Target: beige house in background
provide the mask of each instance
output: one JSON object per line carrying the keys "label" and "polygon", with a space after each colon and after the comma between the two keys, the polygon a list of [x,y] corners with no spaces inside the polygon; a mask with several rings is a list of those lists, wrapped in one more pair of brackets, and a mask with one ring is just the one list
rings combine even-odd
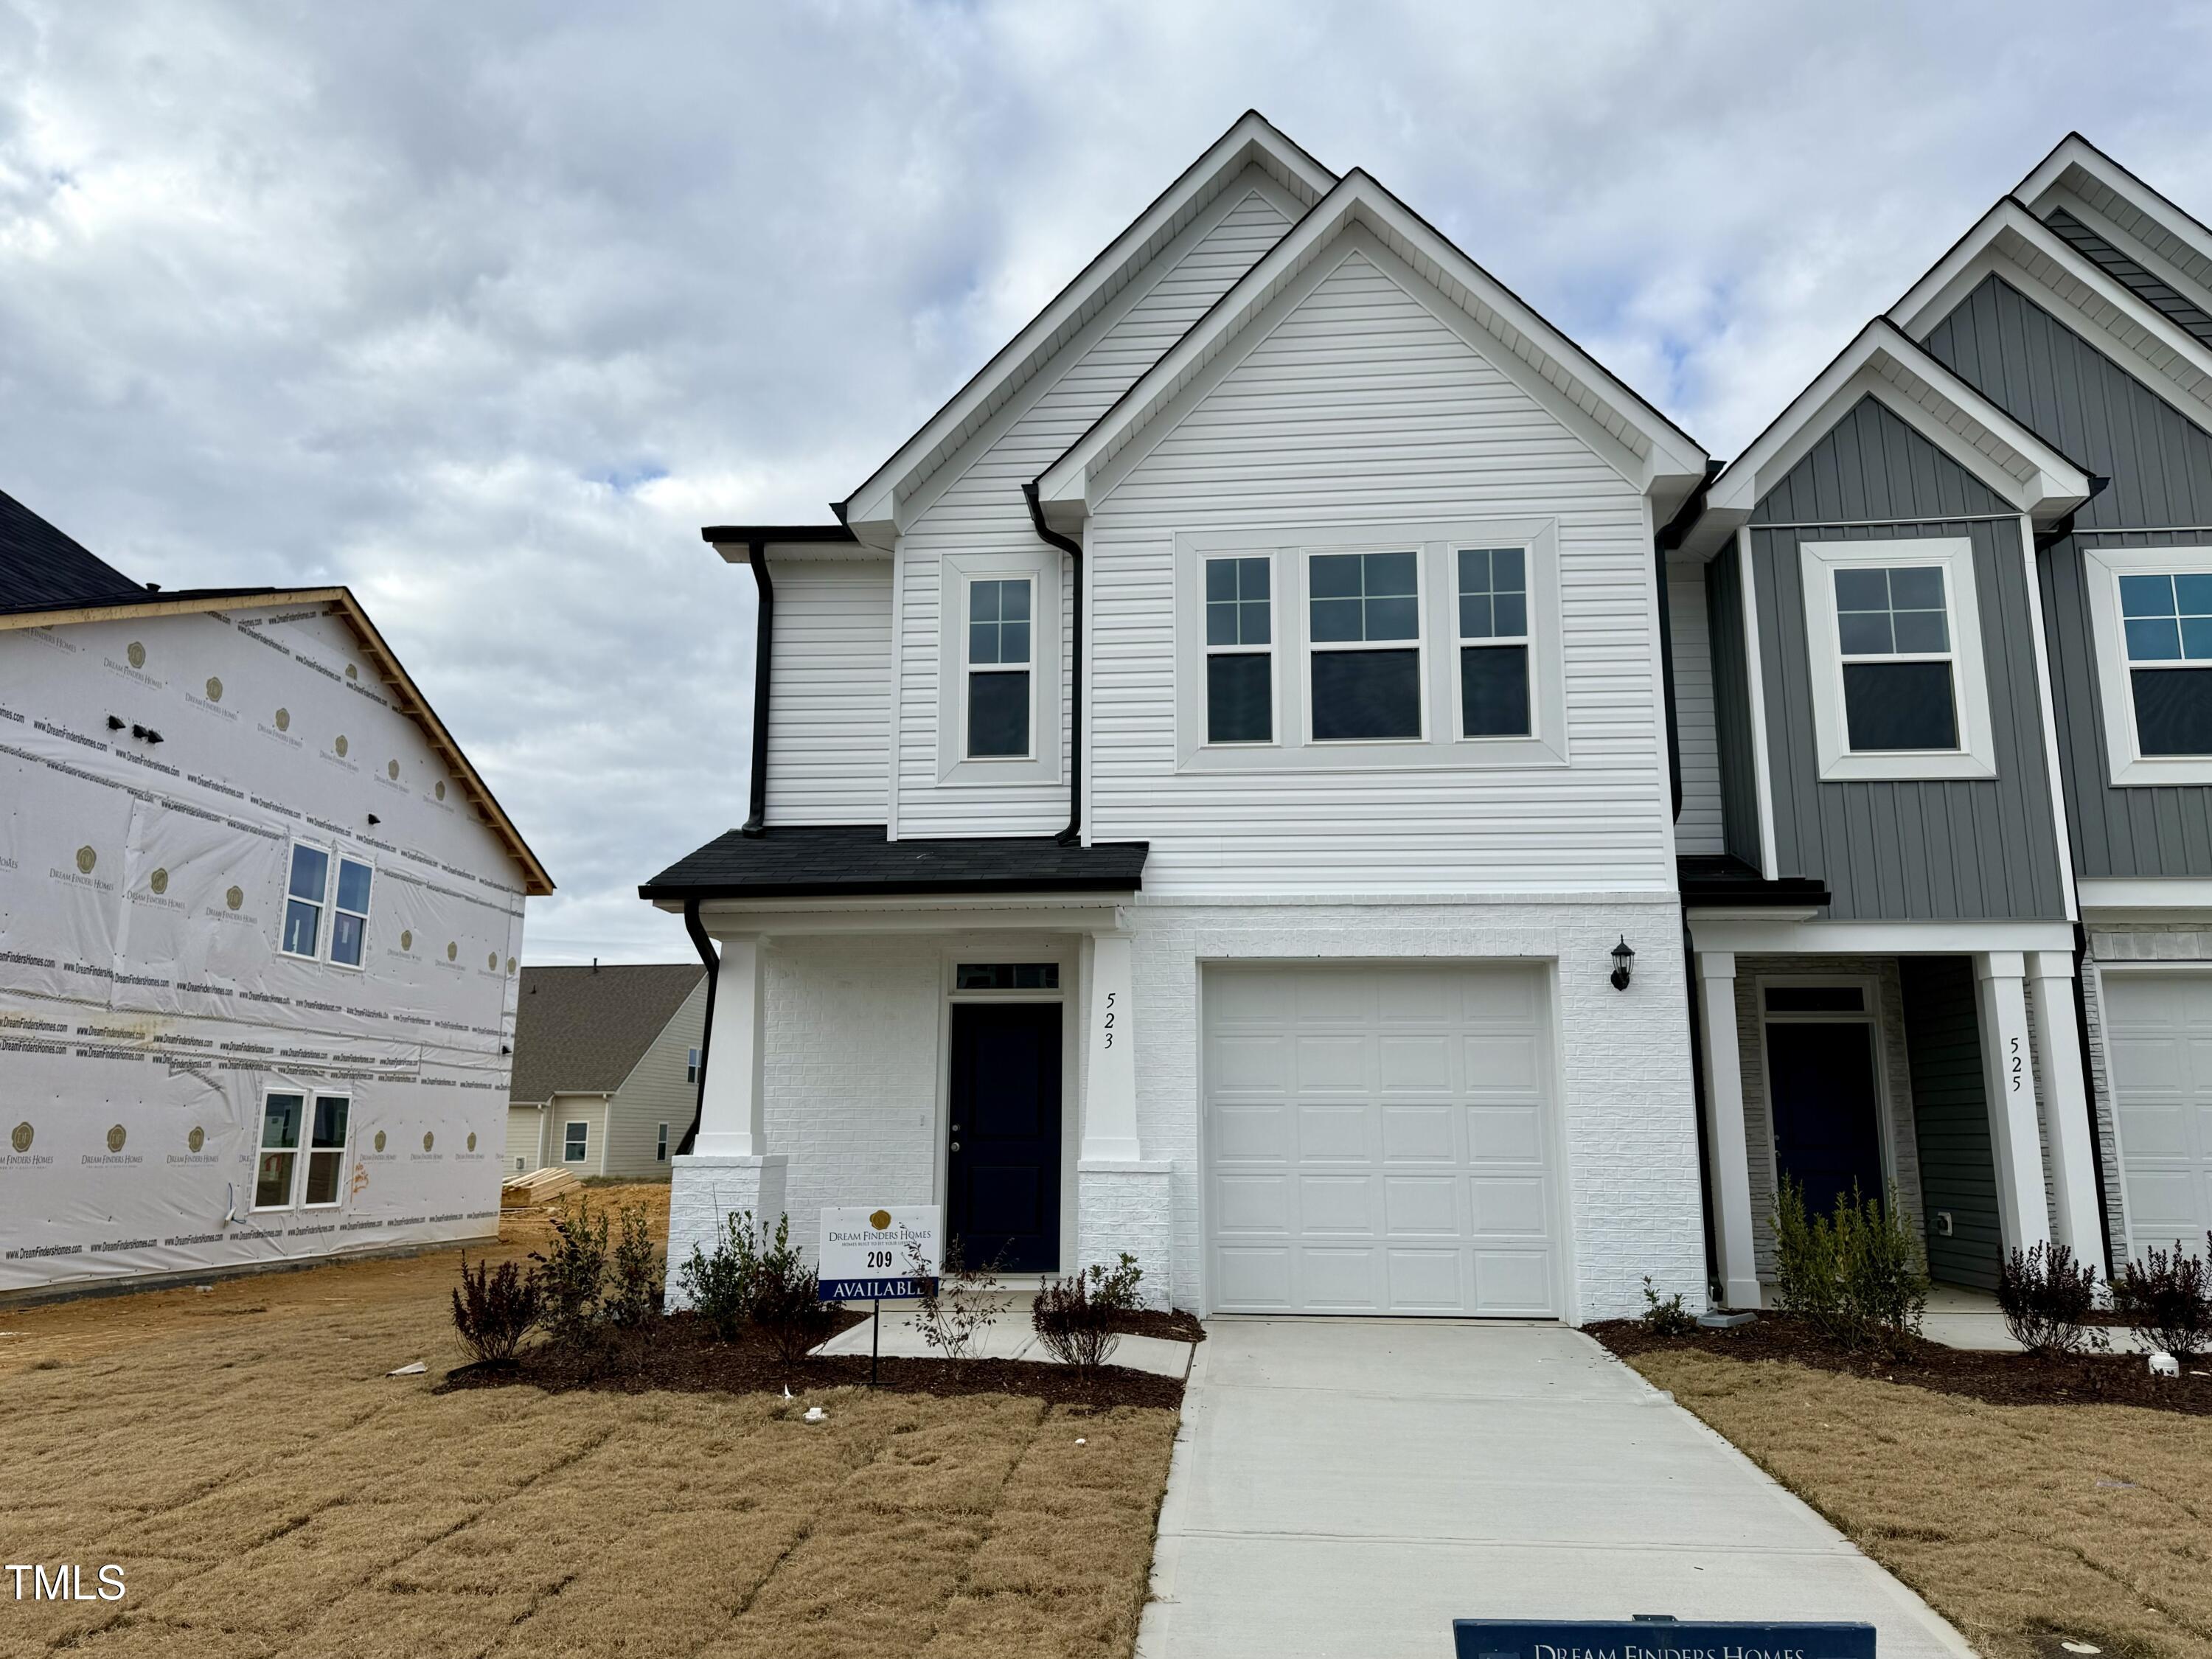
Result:
{"label": "beige house in background", "polygon": [[520,979],[505,1163],[514,1173],[555,1165],[584,1176],[662,1177],[694,1114],[707,988],[702,966],[696,963],[524,968]]}

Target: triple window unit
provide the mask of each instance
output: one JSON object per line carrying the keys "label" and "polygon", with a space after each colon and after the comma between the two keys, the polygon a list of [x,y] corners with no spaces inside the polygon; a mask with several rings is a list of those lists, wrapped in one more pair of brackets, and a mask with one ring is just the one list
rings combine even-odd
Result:
{"label": "triple window unit", "polygon": [[326,960],[339,966],[358,969],[363,966],[374,875],[373,866],[363,860],[307,842],[296,841],[291,848],[280,949],[284,955],[305,960]]}
{"label": "triple window unit", "polygon": [[265,1096],[252,1206],[255,1212],[336,1207],[342,1200],[350,1096],[341,1094],[270,1091]]}

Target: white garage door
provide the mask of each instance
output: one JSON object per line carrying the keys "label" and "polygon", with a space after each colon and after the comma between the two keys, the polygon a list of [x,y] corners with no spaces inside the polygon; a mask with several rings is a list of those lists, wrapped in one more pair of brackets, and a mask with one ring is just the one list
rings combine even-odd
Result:
{"label": "white garage door", "polygon": [[1310,969],[1210,969],[1206,980],[1206,1121],[1210,1296],[1219,1311],[1553,1316],[1558,1314],[1559,1219],[1554,1194],[1543,981],[1539,969],[1523,965],[1410,969],[1336,965]]}
{"label": "white garage door", "polygon": [[2212,1218],[2212,975],[2107,972],[2102,976],[2107,1042],[2119,1133],[2126,1219],[2133,1249],[2173,1247],[2177,1240],[2192,1254],[2203,1254]]}

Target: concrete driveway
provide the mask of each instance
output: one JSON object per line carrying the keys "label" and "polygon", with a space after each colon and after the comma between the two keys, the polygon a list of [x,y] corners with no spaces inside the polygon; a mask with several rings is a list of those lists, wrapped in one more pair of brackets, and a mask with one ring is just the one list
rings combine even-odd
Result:
{"label": "concrete driveway", "polygon": [[1419,1321],[1216,1320],[1198,1351],[1158,1530],[1153,1587],[1136,1649],[1141,1659],[1216,1659],[1222,1656],[1448,1659],[1453,1617],[1851,1619],[1875,1622],[1881,1659],[1960,1659],[1972,1650],[1928,1606],[1715,1434],[1579,1333],[1562,1328]]}

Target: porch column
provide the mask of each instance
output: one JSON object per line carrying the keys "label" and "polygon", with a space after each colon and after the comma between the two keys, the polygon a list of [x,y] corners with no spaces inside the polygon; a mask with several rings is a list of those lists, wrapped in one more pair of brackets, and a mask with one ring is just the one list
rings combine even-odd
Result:
{"label": "porch column", "polygon": [[2107,1265],[2098,1202],[2096,1158],[2093,1148],[2075,1002],[2075,960],[2070,952],[2033,952],[2028,958],[2028,973],[2034,984],[2033,1015],[2037,1048],[2041,1064],[2039,1106],[2055,1190],[2057,1242],[2070,1248],[2076,1263],[2089,1263],[2103,1273]]}
{"label": "porch column", "polygon": [[1982,952],[1973,957],[1979,1005],[1980,1033],[2003,1248],[2026,1249],[2049,1238],[2050,1231],[2039,1129],[2031,1074],[2029,1038],[2024,991],[2025,961],[2020,952]]}
{"label": "porch column", "polygon": [[1116,928],[1091,932],[1085,940],[1081,1014],[1085,1028],[1078,1182],[1077,1261],[1063,1265],[1071,1273],[1094,1263],[1112,1267],[1124,1252],[1135,1257],[1143,1274],[1139,1291],[1145,1306],[1170,1307],[1172,1272],[1171,1163],[1142,1157],[1137,1116],[1133,939]]}
{"label": "porch column", "polygon": [[671,1311],[690,1305],[682,1288],[681,1270],[695,1244],[710,1253],[725,1231],[727,1217],[749,1212],[756,1226],[772,1230],[785,1211],[785,1158],[767,1152],[764,1119],[766,941],[758,934],[740,934],[720,939],[711,1026],[705,1048],[699,1128],[691,1154],[672,1157],[668,1266],[664,1305]]}
{"label": "porch column", "polygon": [[1762,1305],[1755,1262],[1735,989],[1735,957],[1731,951],[1700,951],[1697,955],[1704,1063],[1709,1189],[1711,1193],[1716,1252],[1724,1305],[1736,1309],[1755,1309]]}

